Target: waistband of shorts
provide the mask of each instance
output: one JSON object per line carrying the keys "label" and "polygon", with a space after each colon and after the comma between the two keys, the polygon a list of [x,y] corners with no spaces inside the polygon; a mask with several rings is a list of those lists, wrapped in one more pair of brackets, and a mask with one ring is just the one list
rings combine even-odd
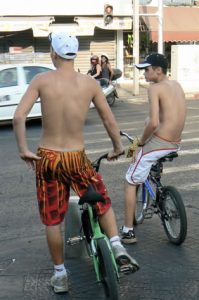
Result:
{"label": "waistband of shorts", "polygon": [[81,153],[85,153],[85,148],[81,149],[75,149],[63,148],[62,150],[52,149],[47,148],[39,146],[37,150],[38,151],[50,152],[59,153],[76,153],[74,152]]}
{"label": "waistband of shorts", "polygon": [[177,141],[171,141],[164,138],[154,133],[153,135],[161,140],[168,142],[172,144],[181,144],[181,139]]}

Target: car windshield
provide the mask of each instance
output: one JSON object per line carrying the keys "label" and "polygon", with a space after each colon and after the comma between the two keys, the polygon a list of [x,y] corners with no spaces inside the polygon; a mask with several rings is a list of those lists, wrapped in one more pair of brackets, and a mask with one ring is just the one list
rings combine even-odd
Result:
{"label": "car windshield", "polygon": [[50,68],[39,66],[26,66],[25,68],[24,66],[26,81],[26,83],[29,84],[33,77],[39,73],[41,73],[46,72],[51,70]]}
{"label": "car windshield", "polygon": [[17,69],[15,68],[10,68],[2,70],[0,72],[0,88],[16,86],[17,84]]}

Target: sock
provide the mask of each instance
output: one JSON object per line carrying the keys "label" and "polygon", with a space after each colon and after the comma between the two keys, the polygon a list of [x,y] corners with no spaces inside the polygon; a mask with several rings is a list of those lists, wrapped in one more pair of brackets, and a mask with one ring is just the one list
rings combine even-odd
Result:
{"label": "sock", "polygon": [[55,275],[55,276],[59,277],[67,274],[66,271],[64,264],[59,264],[61,265],[54,265]]}
{"label": "sock", "polygon": [[110,240],[110,242],[112,246],[119,245],[123,247],[120,240],[119,236],[113,236]]}
{"label": "sock", "polygon": [[128,233],[129,230],[133,230],[133,227],[129,227],[123,226],[122,231],[122,232],[127,233]]}

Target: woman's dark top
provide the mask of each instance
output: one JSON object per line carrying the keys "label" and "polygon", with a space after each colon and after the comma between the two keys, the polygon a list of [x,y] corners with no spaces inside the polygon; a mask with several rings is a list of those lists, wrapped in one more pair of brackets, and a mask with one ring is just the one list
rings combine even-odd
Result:
{"label": "woman's dark top", "polygon": [[110,78],[110,73],[109,69],[106,65],[102,67],[102,71],[101,76],[103,78],[105,78],[109,80]]}
{"label": "woman's dark top", "polygon": [[[95,75],[97,72],[96,65],[93,65],[89,73],[90,73],[91,76]],[[100,79],[102,77],[100,72],[100,75],[96,76],[95,79]]]}

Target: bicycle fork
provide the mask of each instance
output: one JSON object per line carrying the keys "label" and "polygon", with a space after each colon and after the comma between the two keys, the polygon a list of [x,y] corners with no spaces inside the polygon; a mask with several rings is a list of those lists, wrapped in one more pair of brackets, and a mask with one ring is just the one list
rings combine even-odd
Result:
{"label": "bicycle fork", "polygon": [[[155,203],[156,195],[152,188],[148,179],[147,178],[142,187],[142,193],[143,211],[144,217],[145,219],[149,219],[153,217],[153,215],[155,212]],[[152,199],[154,203],[152,203],[149,207],[149,198],[151,198]]]}

